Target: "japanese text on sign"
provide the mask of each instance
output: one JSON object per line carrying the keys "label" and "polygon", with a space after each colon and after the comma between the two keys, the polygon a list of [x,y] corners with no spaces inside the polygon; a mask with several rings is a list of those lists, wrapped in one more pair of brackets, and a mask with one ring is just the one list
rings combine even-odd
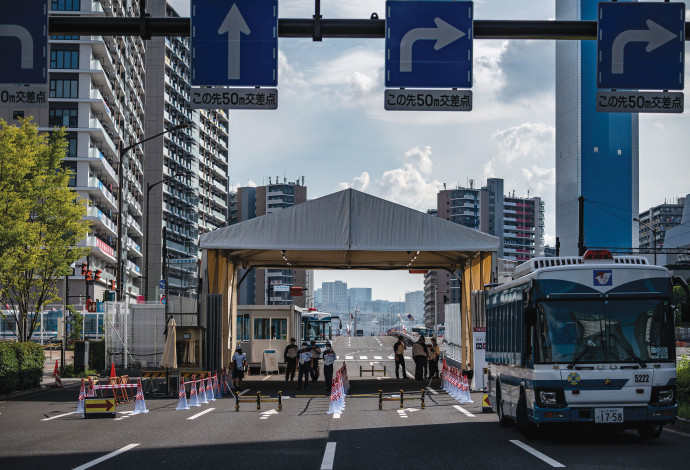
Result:
{"label": "japanese text on sign", "polygon": [[387,89],[385,92],[385,110],[453,111],[472,111],[472,91],[468,90],[431,90],[409,89]]}
{"label": "japanese text on sign", "polygon": [[684,96],[682,92],[649,92],[627,91],[598,91],[596,97],[596,109],[600,112],[646,113],[682,113],[684,109]]}
{"label": "japanese text on sign", "polygon": [[47,87],[39,85],[35,86],[22,86],[8,85],[6,86],[0,85],[0,103],[5,104],[16,105],[20,108],[39,107],[47,107]]}
{"label": "japanese text on sign", "polygon": [[192,88],[191,105],[191,109],[266,109],[270,110],[277,109],[278,105],[278,90],[274,88],[219,88]]}

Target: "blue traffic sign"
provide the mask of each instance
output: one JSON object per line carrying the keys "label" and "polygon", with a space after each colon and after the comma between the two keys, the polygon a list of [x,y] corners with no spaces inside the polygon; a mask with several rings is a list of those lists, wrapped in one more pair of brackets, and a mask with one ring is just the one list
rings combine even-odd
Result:
{"label": "blue traffic sign", "polygon": [[165,289],[166,281],[165,279],[161,279],[159,282],[158,287],[160,289]]}
{"label": "blue traffic sign", "polygon": [[11,84],[47,84],[47,52],[48,4],[47,0],[23,0],[19,2],[4,1],[0,2],[0,47],[2,54],[3,67],[0,67],[0,83]]}
{"label": "blue traffic sign", "polygon": [[196,86],[277,86],[278,26],[278,0],[238,0],[231,2],[224,0],[191,0],[191,45],[192,51],[191,66],[192,70],[191,85]]}
{"label": "blue traffic sign", "polygon": [[678,90],[684,88],[685,11],[685,3],[642,3],[602,2],[598,4],[599,12],[597,49],[598,63],[597,88],[661,90]]}
{"label": "blue traffic sign", "polygon": [[386,3],[386,44],[385,83],[386,87],[467,88],[472,87],[473,19],[473,1],[411,1],[389,0]]}

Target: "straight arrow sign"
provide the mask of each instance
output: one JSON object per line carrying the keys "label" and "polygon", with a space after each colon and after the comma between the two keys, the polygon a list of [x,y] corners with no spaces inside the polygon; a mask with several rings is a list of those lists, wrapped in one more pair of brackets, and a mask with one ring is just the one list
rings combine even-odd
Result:
{"label": "straight arrow sign", "polygon": [[240,36],[242,34],[248,35],[251,33],[250,29],[236,4],[233,4],[220,27],[218,31],[218,35],[228,34],[228,79],[240,79],[240,55],[241,51]]}
{"label": "straight arrow sign", "polygon": [[620,33],[613,42],[612,51],[612,65],[611,74],[624,74],[624,49],[627,44],[633,42],[648,42],[645,49],[648,53],[667,43],[677,37],[677,35],[648,18],[646,24],[648,29],[644,30],[627,30]]}
{"label": "straight arrow sign", "polygon": [[464,33],[440,18],[436,17],[434,21],[437,27],[433,28],[414,28],[407,32],[403,37],[400,44],[400,72],[412,72],[412,49],[415,42],[419,40],[436,40],[433,50],[439,50],[464,36]]}

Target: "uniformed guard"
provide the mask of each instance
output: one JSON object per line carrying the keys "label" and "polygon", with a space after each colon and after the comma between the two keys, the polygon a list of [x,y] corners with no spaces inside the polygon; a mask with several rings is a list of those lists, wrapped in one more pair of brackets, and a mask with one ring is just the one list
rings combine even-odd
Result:
{"label": "uniformed guard", "polygon": [[333,349],[331,347],[331,343],[329,342],[325,344],[325,349],[323,354],[324,370],[325,383],[327,392],[330,392],[332,383],[333,370],[335,361],[337,356]]}
{"label": "uniformed guard", "polygon": [[284,359],[286,363],[286,372],[285,381],[288,382],[289,381],[294,382],[294,377],[296,369],[297,363],[297,359],[299,352],[299,348],[295,343],[296,339],[291,337],[290,344],[286,346],[284,353]]}
{"label": "uniformed guard", "polygon": [[299,356],[298,354],[299,361],[298,384],[297,388],[299,391],[302,387],[302,381],[304,376],[305,386],[305,390],[309,388],[310,372],[313,360],[312,357],[311,349],[306,341],[302,343],[302,347],[299,351]]}

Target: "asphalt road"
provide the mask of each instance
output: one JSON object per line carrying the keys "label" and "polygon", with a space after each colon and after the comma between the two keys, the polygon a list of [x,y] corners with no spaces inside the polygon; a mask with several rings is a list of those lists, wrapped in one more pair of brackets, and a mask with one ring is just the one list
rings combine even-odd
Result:
{"label": "asphalt road", "polygon": [[353,389],[340,416],[326,414],[329,404],[321,381],[308,392],[296,391],[296,384],[285,384],[283,376],[251,376],[243,384],[243,397],[253,397],[259,389],[263,396],[276,396],[278,390],[284,391],[283,411],[277,412],[277,403],[264,402],[259,412],[254,403],[241,403],[240,412],[235,412],[235,400],[226,397],[190,410],[176,411],[177,399],[147,399],[149,414],[132,415],[133,404],[117,407],[117,419],[84,419],[72,412],[76,409],[78,388],[43,393],[0,403],[0,469],[77,468],[107,457],[92,468],[222,468],[233,466],[244,469],[285,468],[321,469],[442,468],[551,468],[558,465],[573,468],[647,468],[686,469],[690,460],[690,436],[668,430],[657,441],[643,441],[632,431],[617,433],[587,429],[560,431],[549,430],[533,440],[527,440],[514,428],[499,428],[495,414],[481,414],[481,395],[473,394],[474,403],[460,405],[441,390],[438,381],[432,381],[425,409],[421,409],[419,400],[406,401],[402,411],[398,401],[385,401],[380,412],[376,397],[355,398],[354,395],[375,393],[382,388],[385,397],[397,395],[399,390],[417,391],[429,383],[376,377],[359,379],[359,365],[392,366],[392,338],[338,338],[334,346],[342,362],[346,356]]}

